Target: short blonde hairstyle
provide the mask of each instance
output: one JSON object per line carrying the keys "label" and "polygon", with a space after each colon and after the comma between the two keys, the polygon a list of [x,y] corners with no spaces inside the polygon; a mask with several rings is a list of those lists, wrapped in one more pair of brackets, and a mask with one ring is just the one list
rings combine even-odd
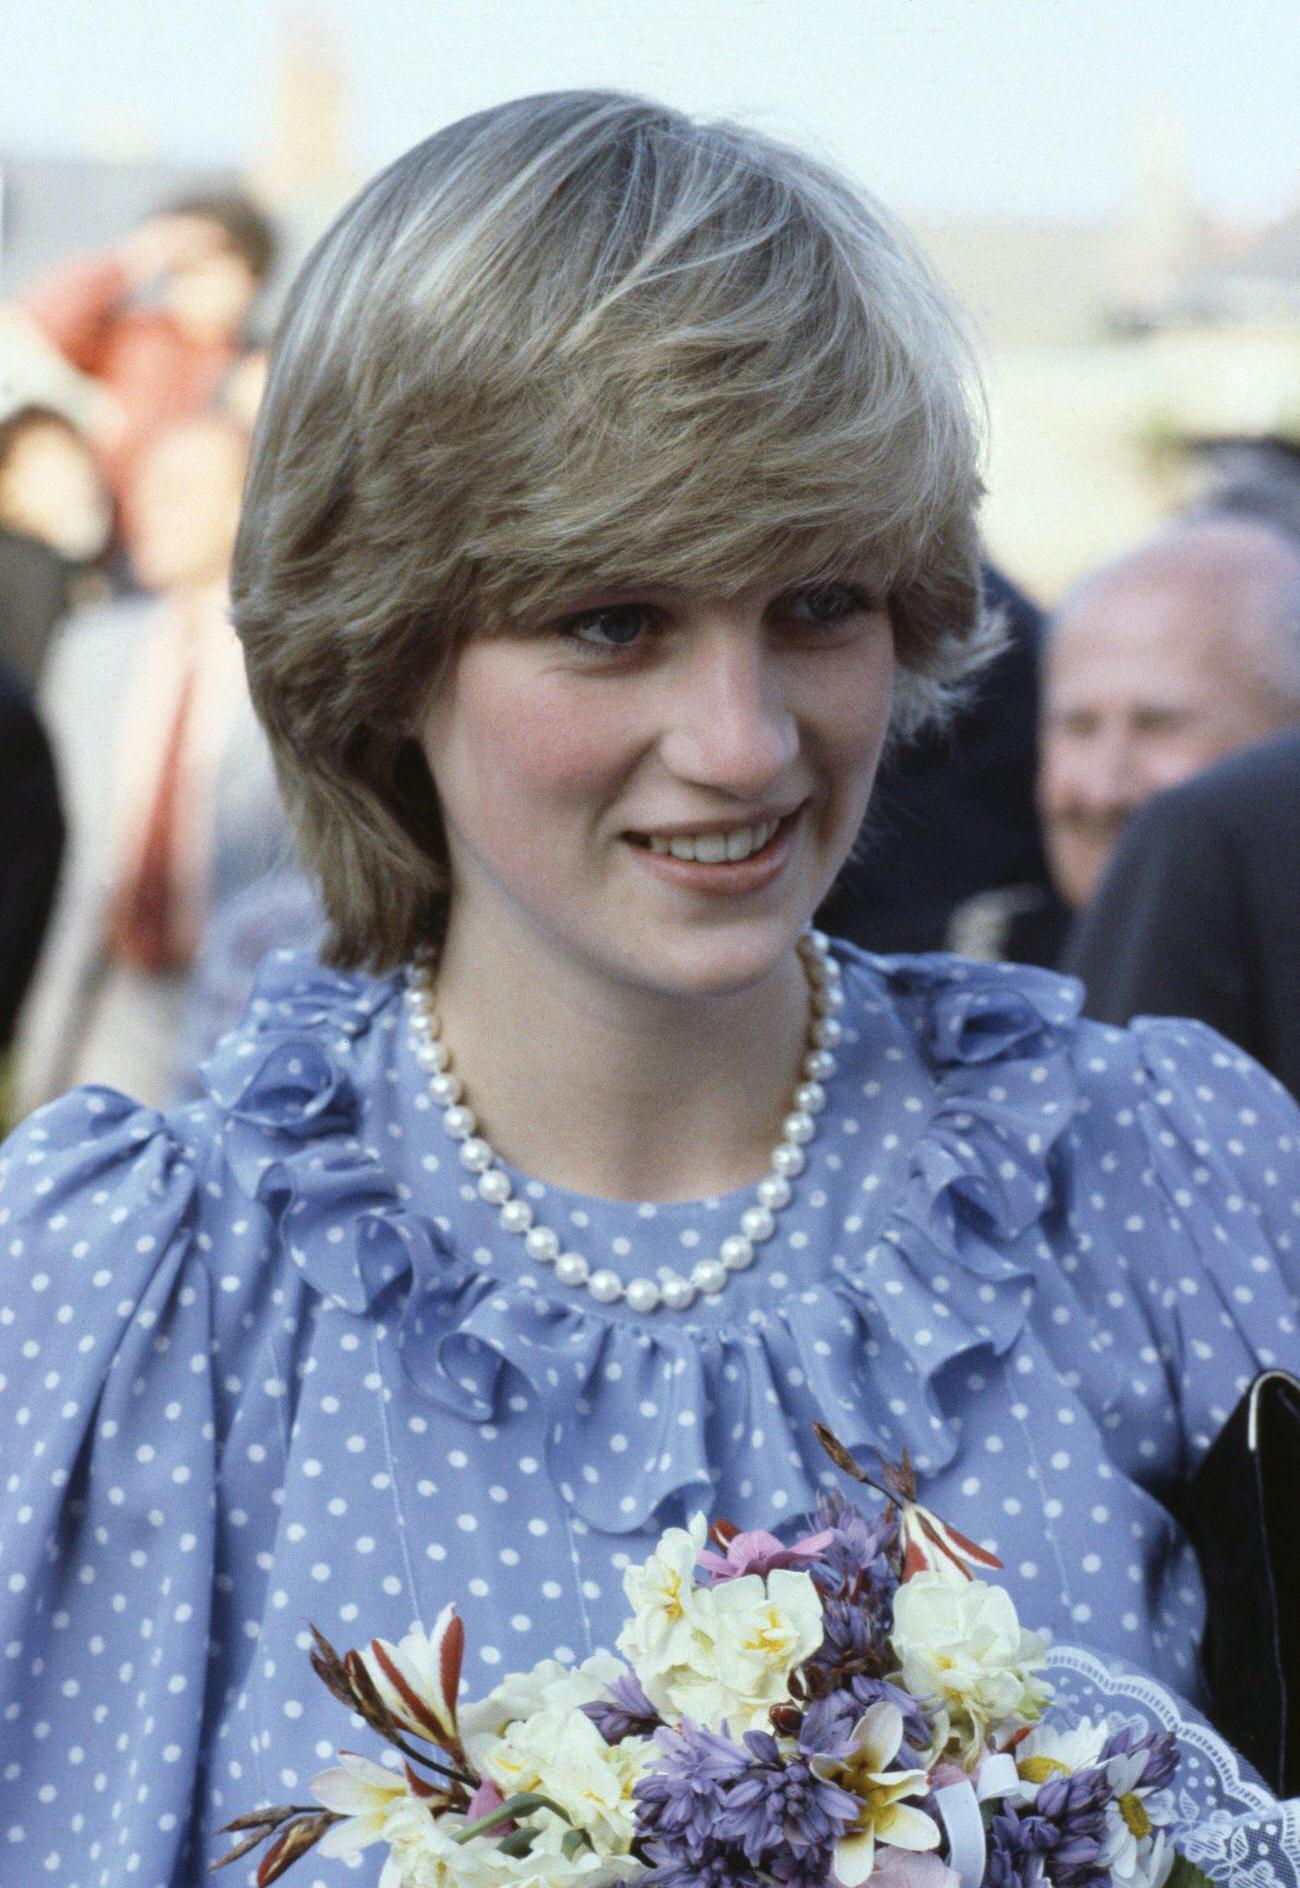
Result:
{"label": "short blonde hairstyle", "polygon": [[233,567],[234,609],[250,676],[306,862],[322,881],[334,964],[389,969],[445,924],[448,872],[435,795],[413,732],[461,646],[583,585],[704,582],[728,594],[771,576],[831,579],[867,561],[889,601],[900,664],[897,719],[909,729],[933,714],[983,648],[974,517],[980,489],[969,363],[956,319],[924,263],[882,212],[818,162],[744,127],[696,124],[678,112],[620,94],[574,91],[514,101],[463,120],[411,150],[368,186],[322,239],[299,274],[275,340]]}

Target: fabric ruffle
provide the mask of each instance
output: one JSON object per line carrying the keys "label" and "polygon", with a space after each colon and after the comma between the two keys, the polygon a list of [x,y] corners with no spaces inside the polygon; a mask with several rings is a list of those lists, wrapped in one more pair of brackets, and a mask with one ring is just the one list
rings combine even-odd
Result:
{"label": "fabric ruffle", "polygon": [[898,1456],[905,1446],[922,1473],[952,1461],[959,1437],[943,1411],[942,1377],[954,1360],[982,1348],[1002,1354],[1020,1332],[1033,1297],[1033,1277],[1008,1249],[1052,1205],[1052,1148],[1073,1117],[1076,1087],[1068,1047],[1080,1000],[1077,986],[1050,973],[976,965],[940,956],[868,960],[907,1013],[934,1079],[935,1101],[888,1216],[873,1243],[773,1310],[754,1310],[732,1325],[663,1314],[639,1318],[541,1292],[531,1278],[496,1279],[456,1252],[357,1134],[361,1103],[350,1065],[378,1010],[397,1000],[396,984],[342,976],[285,953],[264,966],[248,1025],[223,1045],[204,1076],[225,1117],[225,1152],[240,1188],[275,1216],[291,1257],[315,1290],[355,1315],[379,1310],[396,1326],[405,1372],[417,1391],[450,1415],[478,1423],[494,1416],[506,1363],[523,1376],[546,1412],[548,1469],[565,1502],[590,1526],[616,1533],[640,1529],[673,1500],[742,1519],[755,1498],[767,1513],[803,1514],[835,1477],[812,1434],[813,1420],[826,1421],[852,1450]]}

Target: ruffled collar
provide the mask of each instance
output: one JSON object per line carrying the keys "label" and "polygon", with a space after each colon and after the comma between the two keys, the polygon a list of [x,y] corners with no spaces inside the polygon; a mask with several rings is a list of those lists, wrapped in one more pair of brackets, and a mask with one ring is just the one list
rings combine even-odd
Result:
{"label": "ruffled collar", "polygon": [[942,1377],[955,1358],[982,1349],[1005,1353],[1021,1330],[1033,1298],[1033,1278],[1012,1248],[1052,1204],[1057,1182],[1051,1151],[1075,1112],[1075,1083],[1068,1049],[1080,1001],[1077,985],[1046,972],[931,956],[874,959],[842,946],[850,1001],[865,990],[894,1004],[932,1075],[934,1102],[882,1225],[864,1250],[835,1258],[818,1279],[734,1325],[660,1313],[638,1320],[614,1316],[577,1294],[549,1298],[528,1275],[504,1281],[457,1251],[361,1134],[363,1041],[399,996],[399,981],[340,975],[292,952],[266,960],[245,1025],[222,1044],[203,1076],[223,1118],[224,1149],[238,1187],[274,1217],[287,1254],[316,1292],[354,1315],[381,1315],[396,1328],[404,1370],[418,1392],[452,1416],[479,1423],[494,1416],[506,1363],[524,1376],[547,1412],[548,1471],[564,1499],[587,1524],[614,1533],[641,1529],[678,1497],[723,1513],[804,1512],[833,1477],[812,1436],[813,1419],[827,1421],[853,1450],[898,1455],[905,1445],[922,1473],[943,1469],[958,1451],[958,1427],[945,1411]]}

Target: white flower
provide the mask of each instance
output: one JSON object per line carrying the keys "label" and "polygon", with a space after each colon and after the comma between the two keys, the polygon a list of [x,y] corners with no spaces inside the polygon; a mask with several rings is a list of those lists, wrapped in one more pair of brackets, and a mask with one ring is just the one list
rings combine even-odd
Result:
{"label": "white flower", "polygon": [[903,1741],[903,1717],[896,1704],[883,1699],[870,1706],[853,1729],[853,1747],[845,1757],[814,1756],[811,1767],[821,1776],[832,1779],[856,1798],[859,1806],[856,1820],[839,1836],[834,1849],[834,1876],[846,1888],[860,1888],[874,1873],[876,1841],[905,1851],[924,1852],[939,1847],[940,1829],[930,1816],[899,1799],[928,1793],[930,1779],[925,1768],[891,1769]]}
{"label": "white flower", "polygon": [[572,1888],[613,1888],[617,1884],[636,1880],[645,1874],[645,1865],[629,1857],[604,1858],[584,1850],[570,1861],[559,1852],[534,1850],[530,1856],[515,1862],[513,1871],[507,1879],[511,1888]]}
{"label": "white flower", "polygon": [[318,1846],[322,1854],[341,1857],[351,1855],[384,1838],[387,1819],[394,1805],[410,1794],[405,1774],[383,1767],[366,1758],[346,1751],[340,1752],[338,1764],[314,1776],[309,1787],[318,1801],[326,1808],[344,1816],[347,1820],[330,1826]]}
{"label": "white flower", "polygon": [[821,1597],[810,1575],[800,1570],[778,1568],[765,1577],[748,1575],[697,1591],[683,1657],[670,1665],[647,1668],[633,1660],[644,1688],[656,1708],[671,1721],[684,1716],[712,1730],[725,1726],[736,1739],[749,1729],[767,1727],[771,1705],[788,1700],[790,1672],[819,1648],[824,1632]]}
{"label": "white flower", "polygon": [[[497,1888],[511,1881],[509,1858],[501,1855],[497,1844],[478,1839],[461,1844],[454,1838],[465,1825],[464,1816],[450,1814],[434,1817],[418,1799],[407,1794],[405,1800],[392,1805],[382,1834],[391,1847],[377,1888]],[[328,1835],[319,1846],[324,1853]]]}
{"label": "white flower", "polygon": [[1040,1787],[1054,1776],[1068,1776],[1096,1766],[1108,1734],[1104,1721],[1095,1725],[1085,1718],[1075,1726],[1062,1728],[1045,1722],[1037,1725],[1017,1744],[1013,1753],[1019,1780],[1017,1786],[1006,1793],[1005,1801],[1021,1807],[1033,1802]]}
{"label": "white flower", "polygon": [[[521,1791],[538,1790],[564,1809],[572,1825],[586,1831],[600,1856],[627,1853],[635,1834],[632,1790],[654,1748],[647,1739],[629,1738],[616,1745],[607,1744],[593,1723],[580,1712],[565,1706],[511,1722],[501,1737],[478,1744],[475,1761],[507,1797]],[[537,1819],[547,1847],[559,1846],[567,1830],[560,1819],[543,1811]]]}
{"label": "white flower", "polygon": [[1103,1842],[1097,1865],[1110,1869],[1116,1888],[1162,1888],[1176,1858],[1166,1831],[1173,1814],[1172,1798],[1167,1791],[1141,1787],[1140,1779],[1147,1762],[1147,1752],[1118,1753],[1105,1764],[1107,1781],[1115,1796],[1106,1808]]}
{"label": "white flower", "polygon": [[465,1641],[464,1625],[449,1602],[427,1635],[418,1628],[407,1634],[396,1646],[378,1637],[359,1655],[385,1704],[402,1726],[441,1746],[454,1749],[457,1742],[457,1698]]}
{"label": "white flower", "polygon": [[707,1538],[707,1520],[702,1514],[694,1515],[687,1529],[668,1528],[646,1562],[628,1567],[624,1576],[624,1589],[633,1614],[615,1642],[645,1683],[646,1674],[664,1671],[691,1660],[696,1632],[696,1616],[700,1602],[712,1589],[696,1586],[695,1569]]}
{"label": "white flower", "polygon": [[460,1708],[460,1726],[465,1747],[473,1758],[484,1735],[500,1736],[509,1724],[547,1709],[573,1711],[605,1695],[616,1680],[627,1672],[624,1663],[602,1650],[573,1668],[553,1659],[544,1659],[527,1672],[507,1674],[484,1699]]}
{"label": "white flower", "polygon": [[933,1700],[940,1712],[941,1746],[956,1741],[962,1762],[973,1761],[990,1730],[1038,1719],[1051,1688],[1031,1675],[1044,1664],[1045,1636],[1022,1629],[1008,1591],[975,1579],[956,1584],[935,1573],[919,1573],[902,1584],[895,1595],[892,1643],[904,1688],[920,1700]]}

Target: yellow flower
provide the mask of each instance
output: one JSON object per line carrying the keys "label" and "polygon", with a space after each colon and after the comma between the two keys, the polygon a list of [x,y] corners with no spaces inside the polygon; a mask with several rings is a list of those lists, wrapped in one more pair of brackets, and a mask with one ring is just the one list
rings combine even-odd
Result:
{"label": "yellow flower", "polygon": [[843,1757],[817,1756],[811,1762],[815,1771],[855,1796],[859,1806],[857,1818],[836,1841],[833,1872],[844,1888],[859,1888],[873,1873],[876,1841],[910,1851],[927,1851],[940,1845],[940,1830],[931,1817],[900,1800],[927,1792],[930,1783],[926,1769],[889,1769],[903,1741],[903,1719],[898,1707],[885,1698],[870,1706],[853,1730],[853,1748]]}

